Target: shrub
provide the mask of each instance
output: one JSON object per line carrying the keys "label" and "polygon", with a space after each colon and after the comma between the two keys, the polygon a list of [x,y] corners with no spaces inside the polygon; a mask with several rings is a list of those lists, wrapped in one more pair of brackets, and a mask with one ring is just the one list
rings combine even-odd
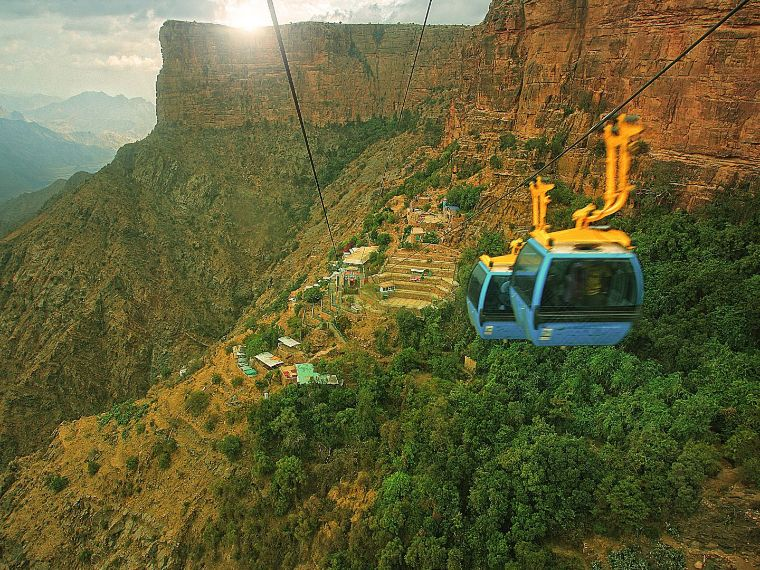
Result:
{"label": "shrub", "polygon": [[239,376],[236,377],[232,379],[232,386],[235,388],[242,386],[244,382],[244,378]]}
{"label": "shrub", "polygon": [[261,379],[257,379],[255,382],[255,386],[260,390],[265,390],[268,386],[268,384],[266,380]]}
{"label": "shrub", "polygon": [[171,456],[177,449],[177,443],[171,436],[161,435],[153,445],[152,453],[152,457],[158,458],[158,464],[161,469],[167,469],[171,464]]}
{"label": "shrub", "polygon": [[486,254],[490,256],[497,256],[505,254],[507,250],[507,245],[503,235],[500,231],[494,231],[484,230],[479,239],[477,247],[478,254]]}
{"label": "shrub", "polygon": [[650,151],[650,145],[646,141],[642,140],[638,140],[635,144],[633,148],[633,154],[636,156],[647,155]]}
{"label": "shrub", "polygon": [[433,231],[425,232],[422,239],[423,243],[434,244],[439,244],[440,240],[437,233]]}
{"label": "shrub", "polygon": [[209,432],[213,432],[216,428],[218,424],[220,417],[216,414],[209,415],[209,416],[204,424],[204,429]]}
{"label": "shrub", "polygon": [[502,168],[503,167],[503,163],[502,159],[498,156],[494,154],[494,155],[491,156],[490,161],[490,165],[493,170],[498,170]]}
{"label": "shrub", "polygon": [[216,447],[218,451],[222,453],[231,461],[236,461],[240,458],[242,451],[242,442],[238,436],[232,435],[227,435],[217,443]]}
{"label": "shrub", "polygon": [[88,460],[87,463],[87,469],[89,476],[93,476],[97,474],[101,466],[100,464],[93,460]]}
{"label": "shrub", "polygon": [[649,566],[647,562],[638,550],[630,547],[627,547],[621,550],[609,552],[607,557],[611,570],[648,570]]}
{"label": "shrub", "polygon": [[375,243],[379,246],[388,246],[391,242],[391,238],[390,234],[386,233],[378,233],[375,239]]}
{"label": "shrub", "polygon": [[343,333],[346,333],[350,328],[352,323],[350,319],[344,314],[340,313],[335,317],[333,322],[337,329]]}
{"label": "shrub", "polygon": [[427,119],[424,124],[423,143],[428,146],[435,147],[440,144],[443,136],[444,128],[443,121],[431,119]]}
{"label": "shrub", "polygon": [[554,157],[558,156],[564,148],[567,141],[569,135],[568,131],[560,131],[553,136],[550,145],[551,156]]}
{"label": "shrub", "polygon": [[138,420],[144,416],[148,409],[148,403],[144,404],[136,405],[132,399],[121,403],[114,404],[110,410],[98,417],[98,424],[102,427],[108,424],[111,420],[115,421],[117,425],[121,426],[126,425],[133,420]]}
{"label": "shrub", "polygon": [[460,184],[451,188],[447,193],[447,202],[450,204],[459,206],[463,212],[467,212],[473,210],[479,201],[480,195],[484,187],[467,184]]}
{"label": "shrub", "polygon": [[465,179],[469,178],[483,169],[483,165],[476,161],[466,161],[459,167],[458,174],[459,179]]}
{"label": "shrub", "polygon": [[83,549],[80,553],[79,552],[78,559],[81,564],[89,564],[91,563],[93,554],[91,550],[87,549]]}
{"label": "shrub", "polygon": [[207,408],[210,402],[210,394],[202,391],[193,391],[188,395],[184,406],[187,413],[188,413],[194,417],[200,416]]}
{"label": "shrub", "polygon": [[251,468],[254,476],[260,478],[271,474],[274,469],[274,465],[271,459],[267,455],[267,454],[260,450],[256,450],[252,455]]}
{"label": "shrub", "polygon": [[127,470],[130,471],[134,471],[137,469],[138,465],[138,458],[135,456],[129,456],[126,460],[125,465]]}
{"label": "shrub", "polygon": [[605,143],[603,139],[598,139],[592,147],[592,155],[598,158],[604,157],[606,154],[606,147]]}
{"label": "shrub", "polygon": [[538,137],[529,139],[525,142],[524,147],[526,151],[537,151],[539,155],[545,153],[548,147],[547,145],[547,141],[545,136]]}
{"label": "shrub", "polygon": [[500,137],[500,150],[506,150],[514,148],[516,145],[517,140],[514,134],[510,133],[506,133]]}
{"label": "shrub", "polygon": [[49,489],[55,493],[57,493],[61,491],[67,487],[69,483],[69,478],[55,474],[47,477],[46,481],[46,485]]}
{"label": "shrub", "polygon": [[213,375],[212,373],[211,380],[212,384],[217,385],[221,384],[222,380],[222,376],[218,373],[214,373]]}
{"label": "shrub", "polygon": [[593,94],[589,92],[583,92],[578,94],[577,99],[577,104],[579,109],[586,112],[590,112],[592,108],[593,104]]}

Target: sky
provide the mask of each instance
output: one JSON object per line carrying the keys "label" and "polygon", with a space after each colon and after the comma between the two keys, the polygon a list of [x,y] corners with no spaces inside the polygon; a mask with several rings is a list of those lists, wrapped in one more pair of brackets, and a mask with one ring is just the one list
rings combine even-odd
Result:
{"label": "sky", "polygon": [[[103,91],[112,95],[140,96],[155,102],[155,78],[162,64],[158,34],[161,24],[168,19],[220,23],[248,29],[271,24],[266,0],[0,0],[0,92],[42,93],[66,98],[84,91]],[[427,0],[274,0],[280,23],[310,20],[351,23],[374,22],[423,22]],[[435,24],[475,24],[483,21],[490,0],[434,0],[429,22]]]}

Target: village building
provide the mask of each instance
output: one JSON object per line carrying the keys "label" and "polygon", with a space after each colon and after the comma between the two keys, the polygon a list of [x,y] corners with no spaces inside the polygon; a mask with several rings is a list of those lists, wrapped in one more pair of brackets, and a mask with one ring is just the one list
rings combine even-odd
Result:
{"label": "village building", "polygon": [[301,364],[296,364],[295,367],[297,371],[297,384],[302,385],[311,384],[342,385],[342,381],[339,381],[336,375],[320,374],[315,371],[313,364],[307,363],[303,363]]}
{"label": "village building", "polygon": [[366,266],[372,254],[378,251],[378,246],[367,246],[363,247],[352,248],[349,253],[344,256],[343,261],[344,267],[342,271],[342,287],[344,291],[357,291],[362,284],[366,282],[367,278]]}
{"label": "village building", "polygon": [[455,218],[461,215],[460,207],[456,205],[449,204],[445,198],[443,199],[441,206],[442,213],[450,224],[453,218]]}
{"label": "village building", "polygon": [[274,355],[268,352],[264,352],[259,354],[255,356],[256,359],[269,369],[273,369],[285,363],[274,356]]}
{"label": "village building", "polygon": [[288,384],[296,381],[298,376],[297,369],[295,365],[289,365],[280,367],[280,372],[283,379],[284,383]]}
{"label": "village building", "polygon": [[384,281],[379,284],[379,292],[382,299],[387,299],[395,290],[395,285],[393,281]]}
{"label": "village building", "polygon": [[288,352],[291,352],[298,347],[301,343],[292,338],[287,336],[282,337],[278,338],[278,347]]}

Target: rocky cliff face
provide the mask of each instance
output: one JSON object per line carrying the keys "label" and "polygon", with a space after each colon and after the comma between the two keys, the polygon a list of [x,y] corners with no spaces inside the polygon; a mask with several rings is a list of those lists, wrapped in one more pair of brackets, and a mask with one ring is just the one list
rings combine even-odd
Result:
{"label": "rocky cliff face", "polygon": [[[169,21],[162,28],[160,34],[164,63],[157,82],[157,115],[160,123],[202,126],[238,126],[258,120],[280,121],[293,119],[294,112],[278,49],[272,28],[249,32],[216,25]],[[398,111],[421,28],[415,25],[349,25],[318,23],[283,25],[283,37],[306,121],[314,124],[339,123],[376,116],[389,116]],[[426,31],[407,107],[412,108],[425,98],[439,97],[457,87],[462,70],[461,50],[472,29],[462,26],[431,26]]]}
{"label": "rocky cliff face", "polygon": [[[561,134],[571,141],[592,125],[605,112],[614,108],[735,5],[731,0],[643,3],[631,0],[611,3],[598,0],[533,0],[522,2],[494,0],[486,18],[465,50],[461,97],[449,115],[449,138],[466,137],[475,129],[494,146],[499,132],[510,131],[523,139]],[[750,3],[627,107],[627,112],[641,115],[647,127],[643,137],[651,149],[650,160],[673,161],[687,167],[684,180],[686,201],[707,197],[718,186],[726,186],[735,176],[760,175],[760,87],[757,54],[760,49],[760,6]],[[585,146],[560,163],[559,175],[584,185],[582,179],[589,170]],[[532,164],[516,160],[505,169],[527,174]]]}

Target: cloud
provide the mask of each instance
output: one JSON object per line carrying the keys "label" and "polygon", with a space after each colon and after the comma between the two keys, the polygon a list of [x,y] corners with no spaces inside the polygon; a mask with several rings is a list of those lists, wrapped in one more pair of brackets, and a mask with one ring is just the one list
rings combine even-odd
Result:
{"label": "cloud", "polygon": [[[351,23],[363,23],[367,22],[382,23],[411,22],[422,23],[428,3],[421,0],[278,0],[274,3],[279,19],[282,23],[302,21],[325,21]],[[490,0],[470,0],[466,2],[459,0],[440,0],[432,5],[429,21],[432,24],[476,24],[482,21],[488,9]],[[216,21],[234,26],[241,15],[245,19],[256,21],[261,25],[269,25],[270,21],[268,11],[263,0],[215,0],[216,8],[214,12]]]}
{"label": "cloud", "polygon": [[[69,96],[85,90],[99,90],[152,99],[155,95],[155,78],[161,64],[158,30],[165,19],[205,21],[252,27],[271,24],[265,0],[0,0],[0,87],[28,92],[38,91],[61,96]],[[366,22],[422,22],[427,4],[424,0],[274,0],[281,23],[315,20],[351,23]],[[472,24],[481,22],[488,8],[489,0],[434,0],[429,23],[449,23]]]}
{"label": "cloud", "polygon": [[119,69],[133,68],[160,69],[160,63],[154,59],[133,54],[134,55],[112,55],[105,59],[96,58],[94,61],[95,66]]}
{"label": "cloud", "polygon": [[25,18],[57,15],[69,18],[85,18],[101,16],[119,16],[144,14],[150,11],[160,18],[175,18],[194,17],[209,18],[213,16],[213,10],[215,5],[213,0],[90,0],[1,0],[0,5],[0,17],[13,18]]}

